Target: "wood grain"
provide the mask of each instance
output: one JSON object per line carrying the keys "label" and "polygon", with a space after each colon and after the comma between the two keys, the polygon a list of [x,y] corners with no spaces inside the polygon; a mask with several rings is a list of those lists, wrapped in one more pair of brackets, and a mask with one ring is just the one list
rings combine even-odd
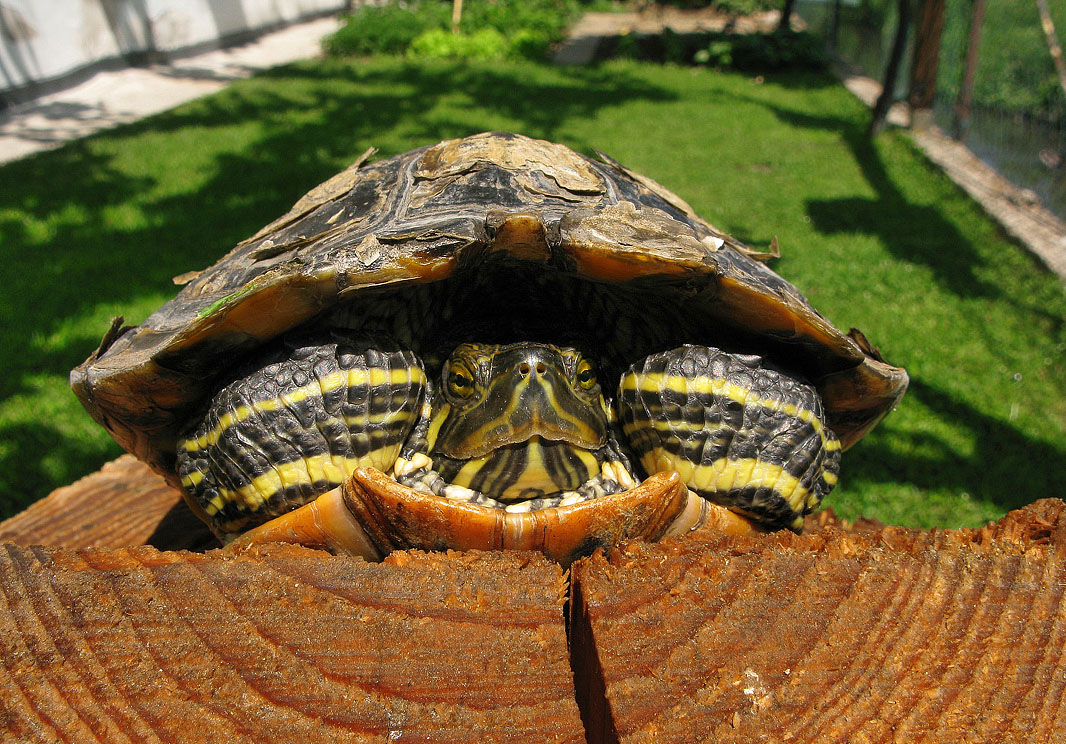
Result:
{"label": "wood grain", "polygon": [[132,458],[121,458],[90,477],[60,490],[0,526],[0,539],[17,543],[0,548],[0,741],[212,742],[217,741],[583,741],[600,742],[1066,742],[1066,505],[1055,499],[1038,502],[983,529],[915,531],[869,522],[844,525],[826,510],[808,519],[808,533],[739,538],[706,531],[654,544],[635,542],[575,563],[570,572],[569,637],[563,619],[567,576],[536,553],[397,553],[378,565],[295,547],[270,546],[242,554],[171,552],[123,545],[148,541],[159,547],[212,545],[212,538],[164,481]]}
{"label": "wood grain", "polygon": [[656,545],[634,544],[576,564],[572,570],[571,633],[586,654],[574,663],[591,742],[785,741],[790,742],[1066,742],[1066,614],[1061,603],[1066,576],[1064,503],[1047,499],[982,530],[920,532],[892,527],[857,535],[831,529],[799,537],[785,532],[757,539],[710,534]]}
{"label": "wood grain", "polygon": [[152,548],[52,550],[7,546],[0,554],[0,700],[2,741],[299,742],[471,741],[520,742],[579,742],[585,740],[574,698],[563,621],[564,577],[559,566],[531,553],[441,554],[397,553],[380,565],[285,545],[242,557],[158,551]]}
{"label": "wood grain", "polygon": [[148,544],[163,550],[202,549],[219,546],[218,541],[184,503],[181,492],[167,484],[164,479],[132,456],[125,455],[105,465],[101,470],[70,485],[57,489],[22,512],[0,523],[0,543],[76,548],[87,547],[119,547]]}

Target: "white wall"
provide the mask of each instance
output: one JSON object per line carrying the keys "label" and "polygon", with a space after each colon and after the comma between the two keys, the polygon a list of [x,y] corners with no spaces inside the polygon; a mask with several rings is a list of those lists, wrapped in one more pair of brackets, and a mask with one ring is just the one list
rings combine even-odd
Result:
{"label": "white wall", "polygon": [[179,52],[183,49],[211,44],[222,39],[346,8],[347,0],[0,0],[0,91],[24,88],[30,84],[53,81],[94,64],[131,54]]}

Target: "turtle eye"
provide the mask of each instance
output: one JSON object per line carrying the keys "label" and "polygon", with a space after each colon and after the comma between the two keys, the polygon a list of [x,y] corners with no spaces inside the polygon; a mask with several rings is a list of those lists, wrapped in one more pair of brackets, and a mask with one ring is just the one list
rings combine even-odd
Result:
{"label": "turtle eye", "polygon": [[462,398],[468,398],[474,391],[473,381],[468,371],[464,365],[457,363],[450,366],[448,385],[449,391],[456,396]]}
{"label": "turtle eye", "polygon": [[588,361],[582,360],[578,366],[576,377],[579,384],[582,388],[588,390],[595,386],[596,382],[596,377],[591,365]]}

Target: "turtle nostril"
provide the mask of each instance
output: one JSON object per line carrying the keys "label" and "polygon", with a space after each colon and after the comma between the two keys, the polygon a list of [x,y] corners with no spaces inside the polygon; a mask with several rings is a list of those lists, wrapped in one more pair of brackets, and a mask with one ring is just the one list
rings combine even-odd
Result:
{"label": "turtle nostril", "polygon": [[519,368],[520,375],[524,377],[530,373],[530,365],[527,363],[522,363]]}
{"label": "turtle nostril", "polygon": [[536,370],[538,375],[544,375],[546,371],[546,365],[542,362],[538,362],[536,366]]}

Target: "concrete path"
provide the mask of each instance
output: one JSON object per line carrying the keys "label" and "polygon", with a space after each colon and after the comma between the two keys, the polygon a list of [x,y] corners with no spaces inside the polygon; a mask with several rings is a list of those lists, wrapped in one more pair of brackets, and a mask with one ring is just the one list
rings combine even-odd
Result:
{"label": "concrete path", "polygon": [[1066,280],[1066,224],[1042,206],[1037,195],[1026,189],[1020,189],[978,158],[964,145],[946,136],[934,127],[923,131],[912,132],[912,137],[925,154],[974,199],[1011,235],[1041,259],[1047,267]]}
{"label": "concrete path", "polygon": [[[631,33],[640,34],[660,33],[668,28],[677,33],[717,32],[728,31],[739,33],[770,32],[779,24],[780,13],[776,10],[763,12],[737,18],[717,11],[713,8],[681,9],[668,6],[659,6],[639,12],[586,12],[571,29],[568,38],[557,51],[554,57],[555,64],[568,65],[583,65],[592,62],[602,39]],[[794,16],[793,28],[800,28]]]}
{"label": "concrete path", "polygon": [[234,80],[248,77],[258,71],[299,59],[314,57],[320,54],[320,40],[338,27],[339,21],[332,16],[297,24],[262,36],[248,43],[184,58],[168,64],[98,73],[80,85],[9,108],[0,114],[0,164],[37,152],[56,147],[64,142],[164,111],[190,100],[215,92]]}

